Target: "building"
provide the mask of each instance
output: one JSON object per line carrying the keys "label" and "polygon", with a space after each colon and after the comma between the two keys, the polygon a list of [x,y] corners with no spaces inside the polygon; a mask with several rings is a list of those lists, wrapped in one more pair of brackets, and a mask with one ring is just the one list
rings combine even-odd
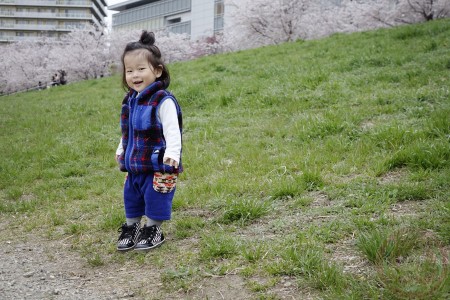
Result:
{"label": "building", "polygon": [[106,0],[0,0],[0,42],[7,42],[27,40],[38,40],[43,37],[52,37],[56,38],[77,28],[81,28],[88,24],[94,24],[99,25],[103,24],[107,15],[106,6]]}
{"label": "building", "polygon": [[120,30],[143,29],[154,31],[165,29],[175,33],[186,33],[190,35],[192,40],[204,36],[211,36],[223,30],[224,22],[224,0],[129,0],[108,7],[109,10],[117,11],[112,17],[112,30]]}

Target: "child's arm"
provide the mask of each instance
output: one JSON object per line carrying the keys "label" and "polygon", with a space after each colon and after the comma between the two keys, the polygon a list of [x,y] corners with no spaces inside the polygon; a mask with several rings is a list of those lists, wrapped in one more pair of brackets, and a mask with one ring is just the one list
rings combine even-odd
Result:
{"label": "child's arm", "polygon": [[178,121],[177,110],[175,104],[172,99],[166,99],[161,105],[159,109],[159,117],[163,127],[163,133],[166,143],[166,147],[165,154],[163,159],[163,163],[174,167],[178,168],[179,163],[180,159],[181,147],[181,135],[179,126]]}

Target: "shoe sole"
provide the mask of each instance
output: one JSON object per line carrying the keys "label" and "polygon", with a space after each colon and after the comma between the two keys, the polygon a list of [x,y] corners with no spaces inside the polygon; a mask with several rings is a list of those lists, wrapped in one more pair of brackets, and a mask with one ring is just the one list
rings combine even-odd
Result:
{"label": "shoe sole", "polygon": [[127,248],[123,248],[117,247],[117,249],[116,247],[117,251],[124,252],[132,250],[136,247],[136,241],[135,244],[132,246]]}
{"label": "shoe sole", "polygon": [[162,240],[161,242],[157,244],[150,247],[137,247],[139,246],[134,247],[134,250],[137,251],[144,251],[153,249],[158,247],[162,245],[165,241],[166,240]]}
{"label": "shoe sole", "polygon": [[133,247],[125,248],[116,248],[117,251],[122,252],[126,252],[134,249],[134,245]]}

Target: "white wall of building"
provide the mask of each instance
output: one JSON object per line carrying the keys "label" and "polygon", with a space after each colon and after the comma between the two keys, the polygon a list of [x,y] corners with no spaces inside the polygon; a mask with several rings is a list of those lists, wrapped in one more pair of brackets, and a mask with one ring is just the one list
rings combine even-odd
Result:
{"label": "white wall of building", "polygon": [[214,33],[214,0],[192,0],[191,5],[191,39],[195,40],[203,36],[212,36]]}

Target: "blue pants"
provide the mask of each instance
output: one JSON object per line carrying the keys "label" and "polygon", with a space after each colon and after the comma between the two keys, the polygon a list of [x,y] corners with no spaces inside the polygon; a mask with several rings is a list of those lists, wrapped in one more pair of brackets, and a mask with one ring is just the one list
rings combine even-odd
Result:
{"label": "blue pants", "polygon": [[163,193],[156,191],[153,187],[153,173],[147,174],[136,174],[128,173],[128,174],[124,187],[124,203],[126,218],[132,218],[141,217],[144,215],[154,220],[167,220],[171,219],[172,201],[175,193],[175,189],[168,193]]}

